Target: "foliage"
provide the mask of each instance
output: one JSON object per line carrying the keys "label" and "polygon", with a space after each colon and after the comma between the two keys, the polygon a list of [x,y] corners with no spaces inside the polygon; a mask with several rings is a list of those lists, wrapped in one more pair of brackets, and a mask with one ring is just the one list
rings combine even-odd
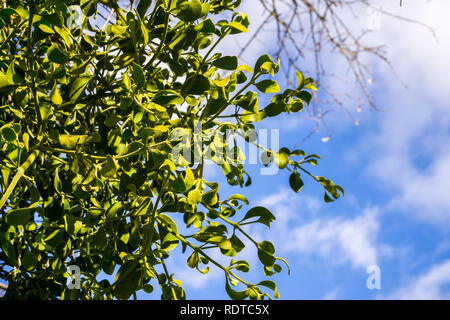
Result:
{"label": "foliage", "polygon": [[[126,10],[113,1],[30,0],[25,3],[10,0],[0,12],[0,137],[0,182],[2,193],[0,204],[0,277],[9,282],[5,298],[74,299],[127,299],[140,290],[153,291],[153,286],[160,286],[162,299],[184,299],[186,295],[179,280],[169,273],[165,262],[177,246],[187,255],[187,266],[207,274],[210,264],[224,270],[226,291],[232,299],[264,299],[268,288],[277,298],[276,283],[267,279],[255,284],[247,283],[237,272],[250,272],[248,261],[232,259],[244,248],[243,237],[247,237],[254,245],[266,277],[283,270],[273,244],[267,241],[257,242],[241,228],[246,224],[260,223],[269,227],[276,217],[264,207],[249,208],[244,215],[241,209],[249,200],[239,194],[221,200],[218,184],[203,179],[204,155],[212,150],[213,159],[222,169],[230,185],[243,187],[251,184],[239,147],[224,139],[227,130],[238,132],[250,143],[257,143],[248,136],[255,122],[284,113],[300,112],[311,97],[309,91],[316,90],[312,80],[298,72],[298,88],[281,91],[274,77],[280,65],[265,54],[257,60],[253,68],[239,64],[237,58],[214,53],[217,44],[226,36],[246,32],[249,22],[246,15],[235,10],[240,0],[182,1],[178,0],[140,1],[134,9]],[[338,198],[344,190],[325,178],[312,175],[304,166],[317,163],[318,156],[283,148],[277,151],[264,149],[263,164],[275,161],[278,167],[291,171],[289,184],[296,193],[304,186],[300,174],[309,176],[324,186],[326,202]],[[173,156],[175,148],[195,150],[198,143],[180,140],[180,133],[192,133],[199,124],[202,143],[199,161]],[[81,290],[66,287],[69,276],[67,267],[76,264],[82,273]],[[99,28],[92,25],[96,13],[110,13],[114,18]],[[215,249],[230,258],[229,265],[222,265],[210,256]],[[258,108],[258,95],[276,93],[262,110]],[[79,6],[87,18],[74,22],[73,6]],[[220,122],[225,112],[234,106],[235,111],[228,122]],[[112,284],[101,275],[116,275]],[[228,10],[231,19],[222,19]],[[188,236],[182,230],[195,230]]]}

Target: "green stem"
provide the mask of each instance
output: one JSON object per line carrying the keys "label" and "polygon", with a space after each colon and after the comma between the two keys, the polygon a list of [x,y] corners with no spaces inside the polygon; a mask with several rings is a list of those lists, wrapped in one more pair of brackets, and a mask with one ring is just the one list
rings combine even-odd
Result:
{"label": "green stem", "polygon": [[219,263],[217,262],[209,256],[201,249],[188,241],[181,235],[177,232],[173,231],[163,220],[158,221],[165,226],[169,232],[171,232],[175,237],[200,254],[210,261],[219,268],[223,270],[227,275],[231,275],[233,277],[237,280],[246,285],[249,287],[253,285],[240,278],[240,277],[236,275],[227,268],[223,266]]}
{"label": "green stem", "polygon": [[166,17],[164,27],[164,31],[163,36],[161,39],[161,41],[158,46],[157,50],[153,55],[151,59],[147,64],[145,67],[146,69],[149,65],[150,67],[158,57],[160,54],[167,36],[170,15],[169,11],[171,6],[172,0],[169,0],[168,7],[168,9],[166,13]]}
{"label": "green stem", "polygon": [[30,4],[29,9],[30,13],[29,16],[28,29],[27,50],[29,66],[29,70],[32,74],[31,75],[31,85],[32,93],[34,101],[34,105],[37,119],[38,119],[39,131],[40,132],[42,128],[42,119],[39,108],[39,104],[38,100],[36,84],[34,72],[33,73],[34,65],[33,43],[33,39],[32,28],[35,8],[34,4]]}
{"label": "green stem", "polygon": [[18,25],[16,25],[11,33],[0,45],[0,52],[6,44],[14,37],[18,30],[20,30],[20,29],[26,21],[27,20],[22,20],[22,22]]}
{"label": "green stem", "polygon": [[[169,280],[170,276],[168,270],[166,266],[163,258],[160,258],[161,263],[162,265],[167,278],[167,280],[169,283],[170,284]],[[178,300],[176,294],[176,293],[173,287],[171,286],[170,286],[172,293],[173,298],[174,300]]]}
{"label": "green stem", "polygon": [[163,173],[162,180],[162,184],[160,189],[151,214],[151,219],[150,223],[149,223],[151,227],[150,231],[148,235],[148,239],[149,243],[144,245],[143,247],[143,251],[141,251],[145,254],[147,254],[148,250],[151,250],[153,234],[154,232],[154,224],[156,219],[157,213],[157,207],[161,198],[161,196],[163,192],[167,181],[170,177],[170,171],[168,171],[168,173],[167,177],[164,176],[165,172]]}
{"label": "green stem", "polygon": [[[86,157],[97,160],[107,160],[107,156],[101,156],[82,153],[76,150],[68,149],[56,148],[45,146],[40,146],[39,149],[47,151],[55,152],[60,153],[76,154],[80,154]],[[137,154],[147,148],[153,148],[153,147],[168,143],[168,141],[164,141],[153,144],[149,146],[144,146],[134,151],[124,155],[116,156],[115,157],[116,160],[124,159]]]}
{"label": "green stem", "polygon": [[258,243],[243,230],[238,223],[236,223],[228,219],[221,214],[217,215],[223,220],[233,226],[234,228],[239,230],[245,236],[251,241],[256,245],[254,246],[258,246]]}
{"label": "green stem", "polygon": [[[224,38],[229,32],[227,31],[223,33],[209,50],[206,54],[202,59],[202,61],[197,69],[195,75],[193,76],[197,76],[200,72],[204,66],[207,59],[212,52],[216,47]],[[187,109],[187,114],[189,114],[191,113],[194,106],[189,106],[188,111]],[[191,88],[193,84],[191,82],[191,84],[187,89],[188,92]]]}
{"label": "green stem", "polygon": [[204,125],[205,127],[209,124],[221,114],[234,100],[237,97],[246,90],[249,86],[253,84],[255,80],[259,77],[254,75],[248,83],[240,90],[219,109],[211,118],[206,121]]}
{"label": "green stem", "polygon": [[9,197],[13,191],[15,187],[24,174],[25,172],[31,165],[39,154],[39,150],[35,149],[29,156],[25,162],[19,167],[14,177],[3,195],[0,201],[0,210],[2,209],[6,202]]}

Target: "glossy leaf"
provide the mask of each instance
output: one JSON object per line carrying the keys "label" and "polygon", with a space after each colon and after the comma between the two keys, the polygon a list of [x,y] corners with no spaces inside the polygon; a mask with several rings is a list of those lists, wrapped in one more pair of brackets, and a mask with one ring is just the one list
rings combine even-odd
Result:
{"label": "glossy leaf", "polygon": [[270,223],[275,220],[275,216],[267,209],[263,207],[259,206],[258,206],[249,210],[244,217],[243,221],[249,219],[256,217],[260,218],[256,220],[256,221],[265,225],[270,228]]}
{"label": "glossy leaf", "polygon": [[259,91],[263,93],[276,93],[280,91],[280,89],[277,82],[273,80],[263,80],[255,84]]}
{"label": "glossy leaf", "polygon": [[238,60],[236,56],[226,56],[215,60],[211,63],[216,67],[226,70],[236,70],[236,69],[238,65]]}
{"label": "glossy leaf", "polygon": [[298,172],[294,172],[290,175],[289,182],[289,183],[293,191],[298,192],[301,190],[304,184],[301,178],[300,179],[300,175]]}

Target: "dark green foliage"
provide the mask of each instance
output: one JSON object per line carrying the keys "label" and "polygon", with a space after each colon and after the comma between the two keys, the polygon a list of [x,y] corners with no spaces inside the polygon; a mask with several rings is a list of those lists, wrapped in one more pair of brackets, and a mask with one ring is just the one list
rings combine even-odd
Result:
{"label": "dark green foliage", "polygon": [[[212,147],[215,151],[212,158],[222,169],[230,185],[244,187],[252,183],[244,169],[242,153],[236,145],[223,144],[226,130],[240,132],[250,144],[256,140],[249,134],[254,122],[283,113],[298,112],[312,99],[309,90],[316,90],[311,79],[304,79],[300,72],[298,88],[279,93],[280,87],[272,78],[280,67],[267,55],[262,56],[252,68],[238,63],[237,57],[214,54],[214,47],[226,36],[247,31],[249,23],[247,16],[236,11],[239,0],[180,1],[174,0],[137,1],[135,10],[126,11],[115,1],[7,1],[8,7],[0,10],[0,184],[2,195],[0,202],[0,278],[9,283],[5,298],[18,299],[129,299],[140,289],[150,292],[159,287],[162,299],[184,299],[186,295],[179,280],[167,270],[165,262],[177,246],[187,254],[187,266],[206,274],[211,266],[224,270],[227,294],[234,299],[261,299],[271,296],[263,291],[268,289],[278,298],[275,282],[267,280],[254,284],[244,281],[237,272],[248,272],[251,268],[246,261],[233,259],[244,247],[243,238],[248,237],[254,244],[266,277],[282,271],[273,244],[267,241],[255,242],[241,227],[246,224],[259,223],[269,226],[276,218],[269,210],[259,207],[242,209],[250,203],[242,194],[222,199],[218,184],[203,179],[203,155]],[[279,168],[292,171],[289,183],[297,193],[303,185],[298,169],[307,174],[325,187],[325,201],[337,199],[344,190],[327,179],[310,174],[303,166],[317,163],[318,156],[306,156],[303,151],[283,148],[278,151],[266,150],[265,165],[274,160]],[[196,149],[194,138],[183,142],[183,133],[192,134],[198,123],[202,124],[203,149],[197,150],[199,161],[173,157],[175,149]],[[67,266],[77,265],[81,272],[81,289],[69,289]],[[98,11],[116,16],[102,28],[95,27],[92,22]],[[250,89],[255,88],[262,93],[277,93],[266,107],[258,108],[258,94]],[[229,266],[222,265],[212,259],[208,253],[216,249],[231,259]],[[229,106],[236,107],[235,122],[219,122],[219,118]],[[209,17],[228,10],[234,12],[230,20],[221,20],[215,24]],[[78,6],[87,18],[76,20],[71,6]],[[182,234],[175,221],[183,221],[190,230],[189,235]],[[113,284],[101,278],[102,272],[115,275]],[[233,151],[231,157],[219,153],[219,145]],[[216,132],[212,138],[207,131]],[[244,290],[234,288],[240,284]]]}

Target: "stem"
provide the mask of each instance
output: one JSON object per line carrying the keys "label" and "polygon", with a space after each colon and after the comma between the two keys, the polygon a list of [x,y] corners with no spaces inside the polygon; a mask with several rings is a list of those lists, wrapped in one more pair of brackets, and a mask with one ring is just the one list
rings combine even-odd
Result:
{"label": "stem", "polygon": [[219,116],[233,101],[233,100],[246,90],[249,86],[253,84],[254,82],[259,76],[257,76],[253,75],[253,76],[249,82],[230,99],[226,102],[224,106],[219,109],[210,119],[205,122],[204,126],[206,126]]}
{"label": "stem", "polygon": [[161,263],[163,267],[165,273],[171,289],[172,295],[174,300],[178,300],[176,294],[176,293],[172,285],[171,286],[169,280],[170,276],[168,270],[164,262],[164,259],[160,258]]}
{"label": "stem", "polygon": [[258,243],[252,238],[241,228],[239,224],[232,221],[228,219],[221,214],[217,215],[223,220],[233,226],[233,227],[237,229],[243,234],[257,246],[258,246]]}
{"label": "stem", "polygon": [[143,253],[146,254],[149,248],[151,250],[153,234],[154,232],[154,224],[156,219],[157,211],[157,207],[161,198],[161,196],[163,192],[167,181],[170,176],[170,171],[168,171],[168,173],[167,177],[164,177],[165,171],[164,174],[163,172],[161,189],[159,190],[157,198],[151,215],[151,219],[150,224],[151,228],[148,236],[148,240],[149,242],[147,247],[143,248]]}
{"label": "stem", "polygon": [[35,160],[36,158],[39,154],[39,150],[35,149],[29,156],[25,162],[17,169],[17,172],[0,200],[0,210],[2,209],[6,202],[9,197],[13,191],[15,187],[25,172]]}
{"label": "stem", "polygon": [[[212,52],[216,47],[229,33],[229,31],[227,31],[220,35],[220,36],[218,39],[202,59],[202,60],[199,66],[196,71],[195,75],[193,76],[197,76],[200,72],[204,66],[207,59]],[[189,114],[191,113],[194,106],[189,106],[188,111],[187,109],[187,114]],[[192,85],[192,83],[187,89],[187,91],[191,89]]]}
{"label": "stem", "polygon": [[233,276],[236,279],[249,287],[253,286],[253,285],[240,278],[240,277],[236,275],[227,268],[223,266],[219,263],[217,262],[209,256],[201,249],[188,241],[181,235],[177,232],[173,231],[163,220],[158,221],[165,225],[165,226],[169,232],[170,232],[177,238],[195,251],[197,252],[206,258],[219,268],[223,270],[225,274]]}
{"label": "stem", "polygon": [[[249,142],[262,150],[263,150],[269,153],[276,153],[275,151],[268,149],[260,145],[254,141],[249,141]],[[237,134],[243,138],[245,138],[244,134],[243,136],[239,131],[236,131]]]}
{"label": "stem", "polygon": [[[32,47],[33,45],[33,39],[32,28],[35,8],[34,4],[30,4],[29,7],[30,12],[29,16],[28,29],[27,50],[29,66],[29,70],[31,73],[34,68],[34,56]],[[40,132],[42,128],[42,118],[40,112],[36,86],[35,75],[32,73],[31,80],[31,85],[32,93],[34,100],[34,104],[37,120],[38,118],[39,132]]]}
{"label": "stem", "polygon": [[6,44],[14,37],[17,32],[22,26],[26,21],[27,20],[22,20],[22,21],[18,26],[17,24],[11,33],[0,45],[0,52]]}
{"label": "stem", "polygon": [[[88,154],[79,152],[76,150],[58,148],[54,148],[46,146],[40,146],[39,149],[47,151],[55,152],[59,153],[80,154],[86,157],[97,160],[107,160],[107,156],[101,156]],[[124,159],[139,153],[147,148],[152,148],[156,146],[168,143],[167,139],[164,141],[153,144],[149,146],[144,146],[134,151],[124,155],[116,156],[115,157],[116,160]]]}
{"label": "stem", "polygon": [[168,10],[166,13],[166,17],[164,27],[164,31],[162,39],[161,37],[161,42],[160,42],[156,51],[149,62],[147,64],[145,67],[146,68],[152,65],[156,59],[160,54],[163,46],[166,39],[167,34],[168,30],[169,20],[170,16],[169,11],[171,6],[172,0],[169,0],[168,6]]}

